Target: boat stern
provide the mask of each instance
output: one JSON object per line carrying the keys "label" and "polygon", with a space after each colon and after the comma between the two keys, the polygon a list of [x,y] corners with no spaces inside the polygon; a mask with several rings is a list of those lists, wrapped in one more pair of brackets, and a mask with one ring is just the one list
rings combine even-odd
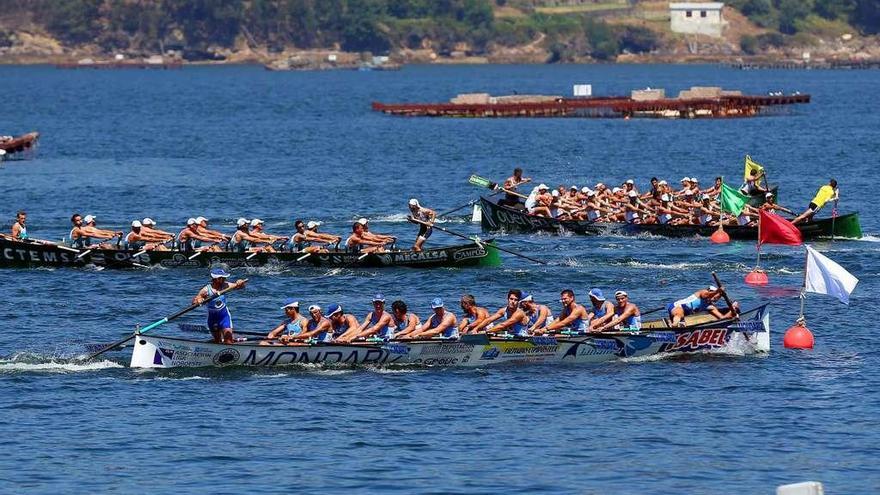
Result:
{"label": "boat stern", "polygon": [[833,223],[833,234],[835,237],[839,237],[859,239],[863,236],[858,213],[849,214],[837,217]]}

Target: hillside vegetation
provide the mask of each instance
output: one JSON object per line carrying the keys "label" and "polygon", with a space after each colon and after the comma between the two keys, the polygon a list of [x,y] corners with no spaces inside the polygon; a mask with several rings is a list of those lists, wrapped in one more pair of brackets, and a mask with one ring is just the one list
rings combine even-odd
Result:
{"label": "hillside vegetation", "polygon": [[[668,41],[660,23],[630,22],[618,15],[607,21],[594,15],[591,10],[534,8],[534,2],[510,0],[43,0],[0,0],[0,49],[17,43],[16,31],[41,30],[65,47],[84,47],[105,53],[153,54],[174,51],[191,60],[218,58],[219,52],[245,46],[271,53],[291,49],[334,48],[355,52],[392,53],[396,51],[430,49],[442,56],[455,52],[479,55],[540,40],[550,62],[591,58],[603,60],[613,59],[621,53],[646,53],[660,48]],[[748,53],[785,44],[789,38],[801,34],[834,36],[847,32],[870,34],[880,31],[880,0],[732,0],[728,2],[763,30],[761,36],[744,36],[742,49]],[[640,2],[623,2],[623,6],[632,11]]]}

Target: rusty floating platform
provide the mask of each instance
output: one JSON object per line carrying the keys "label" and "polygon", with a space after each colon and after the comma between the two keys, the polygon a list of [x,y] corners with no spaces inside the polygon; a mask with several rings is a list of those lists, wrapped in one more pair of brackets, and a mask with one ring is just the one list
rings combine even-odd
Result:
{"label": "rusty floating platform", "polygon": [[478,118],[551,117],[612,118],[726,118],[755,116],[772,107],[810,103],[810,95],[806,94],[757,96],[729,95],[714,97],[685,99],[677,98],[666,98],[651,100],[637,100],[629,97],[557,98],[549,101],[506,103],[415,103],[389,104],[372,102],[372,110],[392,115],[422,117],[463,117]]}

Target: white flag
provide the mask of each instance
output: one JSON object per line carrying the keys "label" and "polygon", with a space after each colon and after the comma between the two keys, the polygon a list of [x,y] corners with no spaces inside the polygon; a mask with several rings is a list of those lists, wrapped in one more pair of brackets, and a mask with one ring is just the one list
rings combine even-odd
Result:
{"label": "white flag", "polygon": [[807,292],[830,295],[836,297],[845,304],[849,304],[849,296],[856,286],[859,280],[835,262],[816,251],[810,246],[805,244],[807,252],[805,283],[805,288]]}

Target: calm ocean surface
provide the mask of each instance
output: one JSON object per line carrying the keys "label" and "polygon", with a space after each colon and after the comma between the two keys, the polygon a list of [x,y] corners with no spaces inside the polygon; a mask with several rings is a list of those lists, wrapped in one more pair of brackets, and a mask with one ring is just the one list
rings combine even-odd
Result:
{"label": "calm ocean surface", "polygon": [[[290,233],[295,218],[324,220],[326,230],[343,233],[354,219],[366,215],[378,230],[410,240],[416,232],[404,219],[409,196],[439,210],[451,209],[480,195],[466,180],[472,172],[502,180],[516,164],[543,183],[584,185],[635,178],[642,188],[653,175],[675,182],[683,176],[739,178],[746,152],[765,165],[786,206],[802,211],[818,187],[834,176],[841,183],[841,212],[860,211],[866,239],[814,244],[861,279],[849,308],[826,296],[810,295],[806,315],[818,342],[812,353],[783,350],[782,333],[797,317],[804,249],[770,246],[765,261],[772,286],[758,291],[741,282],[754,260],[754,244],[711,245],[705,240],[613,237],[593,238],[509,235],[498,242],[550,262],[540,267],[507,255],[499,269],[295,271],[237,270],[234,275],[250,277],[249,287],[229,300],[237,329],[268,330],[281,320],[280,301],[289,295],[323,305],[338,301],[362,319],[375,292],[406,300],[417,314],[426,314],[429,300],[440,295],[453,304],[466,291],[493,309],[502,305],[507,288],[524,288],[558,312],[558,290],[570,287],[583,297],[590,288],[623,289],[644,309],[660,306],[706,285],[715,270],[745,307],[771,302],[774,350],[767,356],[616,363],[596,366],[445,370],[317,369],[132,371],[123,352],[90,364],[71,363],[84,342],[108,342],[186,306],[208,276],[201,270],[98,271],[94,270],[4,270],[0,275],[0,438],[0,493],[273,493],[384,492],[407,493],[771,493],[778,484],[812,479],[824,482],[829,493],[880,493],[880,379],[874,308],[880,289],[880,222],[874,212],[880,155],[879,71],[738,71],[711,66],[484,66],[480,67],[408,67],[399,72],[273,73],[258,67],[189,68],[178,71],[63,71],[48,67],[0,67],[0,135],[39,130],[43,136],[35,160],[6,162],[0,170],[3,230],[19,208],[28,210],[31,236],[58,240],[67,233],[72,212],[97,214],[100,225],[121,228],[133,219],[149,216],[171,231],[191,216],[204,215],[228,231],[238,216],[263,218],[271,232]],[[592,83],[595,94],[624,94],[635,87],[662,87],[671,95],[692,85],[718,85],[755,94],[777,91],[811,93],[814,102],[783,115],[743,120],[688,121],[547,119],[493,120],[397,119],[370,111],[370,101],[444,101],[460,92],[569,94],[573,83]],[[466,211],[445,226],[473,235],[480,227],[465,221]],[[458,240],[436,231],[431,244],[455,244]],[[194,311],[185,321],[200,322],[204,314]]]}

